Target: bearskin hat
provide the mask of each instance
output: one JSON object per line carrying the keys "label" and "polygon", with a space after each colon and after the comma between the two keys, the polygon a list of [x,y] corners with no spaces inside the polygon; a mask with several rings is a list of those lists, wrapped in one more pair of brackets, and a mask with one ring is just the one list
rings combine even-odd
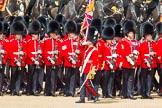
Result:
{"label": "bearskin hat", "polygon": [[145,36],[149,34],[153,34],[154,32],[154,28],[153,24],[150,23],[150,22],[147,22],[143,23],[142,31],[142,35]]}
{"label": "bearskin hat", "polygon": [[64,24],[65,22],[65,16],[62,14],[57,14],[55,20],[61,24]]}
{"label": "bearskin hat", "polygon": [[79,17],[80,18],[76,18],[75,21],[77,23],[82,23],[83,21],[83,19]]}
{"label": "bearskin hat", "polygon": [[132,32],[134,32],[135,34],[136,30],[136,24],[133,20],[129,20],[125,22],[124,25],[124,34],[127,35],[127,33]]}
{"label": "bearskin hat", "polygon": [[47,21],[48,23],[47,18],[46,16],[41,16],[37,18],[39,19],[38,20],[41,24],[42,25],[46,28],[47,26]]}
{"label": "bearskin hat", "polygon": [[15,22],[14,21],[12,25],[11,26],[10,33],[14,35],[19,34],[23,35],[24,37],[26,34],[26,28],[24,24],[25,23],[23,23],[19,21]]}
{"label": "bearskin hat", "polygon": [[51,21],[50,21],[47,27],[47,33],[54,33],[59,34],[60,32],[60,26],[58,22],[53,20]]}
{"label": "bearskin hat", "polygon": [[76,34],[79,35],[80,34],[81,26],[82,26],[81,23],[77,23],[77,30]]}
{"label": "bearskin hat", "polygon": [[162,22],[159,22],[156,26],[156,33],[158,34],[162,34]]}
{"label": "bearskin hat", "polygon": [[39,21],[37,20],[33,20],[35,21],[31,21],[33,22],[29,24],[28,30],[28,34],[39,34],[41,31],[41,25]]}
{"label": "bearskin hat", "polygon": [[16,16],[10,16],[7,20],[10,25],[11,25],[15,17]]}
{"label": "bearskin hat", "polygon": [[116,19],[111,17],[111,18],[106,19],[104,22],[103,28],[104,27],[105,28],[109,26],[110,26],[114,27],[116,24]]}
{"label": "bearskin hat", "polygon": [[92,26],[96,27],[99,32],[103,31],[102,30],[102,20],[98,18],[94,19],[93,19],[91,23],[91,27]]}
{"label": "bearskin hat", "polygon": [[3,22],[0,21],[0,34],[3,34],[4,28]]}
{"label": "bearskin hat", "polygon": [[17,21],[22,22],[25,24],[25,20],[24,17],[20,16],[18,16],[14,18],[13,22],[19,22]]}
{"label": "bearskin hat", "polygon": [[4,24],[4,30],[3,34],[7,37],[9,37],[10,33],[10,27],[8,23],[6,22],[2,23]]}
{"label": "bearskin hat", "polygon": [[24,17],[25,22],[26,24],[27,29],[29,25],[32,21],[32,18],[30,16],[27,15],[25,16]]}
{"label": "bearskin hat", "polygon": [[38,20],[41,24],[41,28],[40,39],[42,40],[44,37],[47,30],[47,25],[48,19],[47,21],[47,16],[41,16],[37,18]]}
{"label": "bearskin hat", "polygon": [[117,26],[116,24],[114,28],[115,32],[115,37],[119,37],[123,38],[124,37],[123,32],[123,27],[119,24],[117,24]]}
{"label": "bearskin hat", "polygon": [[68,33],[76,33],[77,31],[77,25],[75,21],[67,21],[65,25],[65,32]]}
{"label": "bearskin hat", "polygon": [[95,45],[96,45],[98,38],[98,31],[94,26],[90,26],[88,35],[87,40],[90,41]]}
{"label": "bearskin hat", "polygon": [[103,40],[112,40],[114,38],[115,32],[113,28],[113,27],[110,26],[105,28],[102,30],[102,36],[101,36]]}

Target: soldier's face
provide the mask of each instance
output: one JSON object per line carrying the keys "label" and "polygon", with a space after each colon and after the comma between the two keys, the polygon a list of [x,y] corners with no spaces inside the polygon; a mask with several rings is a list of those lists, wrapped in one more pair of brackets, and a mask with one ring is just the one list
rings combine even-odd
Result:
{"label": "soldier's face", "polygon": [[68,37],[69,35],[69,39],[70,38],[74,39],[75,38],[75,34],[73,33],[69,33]]}
{"label": "soldier's face", "polygon": [[106,40],[106,42],[107,44],[111,44],[112,40]]}
{"label": "soldier's face", "polygon": [[53,39],[57,39],[58,37],[56,33],[50,33],[50,37]]}
{"label": "soldier's face", "polygon": [[152,41],[152,36],[153,35],[149,34],[145,36],[146,38],[146,40],[151,41]]}
{"label": "soldier's face", "polygon": [[128,32],[127,35],[130,39],[134,39],[134,32]]}
{"label": "soldier's face", "polygon": [[94,44],[90,41],[88,40],[87,40],[87,45],[90,46]]}
{"label": "soldier's face", "polygon": [[3,39],[4,37],[4,35],[2,34],[0,34],[0,39]]}
{"label": "soldier's face", "polygon": [[18,40],[22,39],[22,35],[21,34],[17,34],[16,33],[15,38]]}
{"label": "soldier's face", "polygon": [[32,36],[34,40],[38,40],[39,39],[39,35],[37,34],[32,34]]}

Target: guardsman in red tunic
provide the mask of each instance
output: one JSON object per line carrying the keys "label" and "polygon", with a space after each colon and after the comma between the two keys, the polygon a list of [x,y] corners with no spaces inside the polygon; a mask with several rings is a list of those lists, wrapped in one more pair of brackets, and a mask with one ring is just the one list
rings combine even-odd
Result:
{"label": "guardsman in red tunic", "polygon": [[[98,32],[99,37],[98,35],[98,40],[96,46],[96,47],[98,51],[98,65],[95,77],[93,81],[95,91],[98,93],[98,90],[100,83],[102,86],[101,82],[102,74],[102,70],[103,56],[103,50],[104,42],[101,37],[102,25],[102,20],[98,18],[94,19],[93,19],[91,23],[91,26],[97,27],[95,28],[97,29],[99,33]],[[89,95],[88,98],[88,100],[92,100],[89,98],[92,98],[92,95]]]}
{"label": "guardsman in red tunic", "polygon": [[143,25],[142,32],[144,39],[144,41],[140,44],[140,48],[139,52],[140,50],[141,62],[141,83],[142,87],[141,85],[142,92],[141,93],[142,97],[140,98],[145,99],[152,99],[152,97],[150,95],[152,86],[152,82],[154,70],[156,67],[156,44],[152,39],[152,35],[154,32],[154,28],[152,24],[148,22],[145,22]]}
{"label": "guardsman in red tunic", "polygon": [[[122,64],[122,61],[120,61],[121,56],[120,55],[119,56],[120,52],[117,52],[118,48],[119,45],[120,47],[120,42],[122,42],[122,40],[124,37],[123,33],[123,29],[121,25],[120,24],[116,24],[114,27],[115,33],[115,35],[112,42],[113,42],[113,45],[116,46],[116,52],[118,56],[116,59],[116,62],[117,60],[119,64]],[[123,70],[121,67],[121,65],[119,66],[118,67],[115,72],[114,85],[113,96],[116,96],[116,91],[119,90],[119,94],[117,95],[121,95],[122,86],[121,82],[122,78],[122,74]]]}
{"label": "guardsman in red tunic", "polygon": [[38,39],[40,39],[39,35],[40,37],[41,26],[40,22],[37,20],[35,20],[29,25],[28,30],[28,36],[29,34],[32,38],[29,40],[28,41],[27,46],[28,50],[27,55],[28,53],[28,61],[27,59],[28,67],[28,79],[27,92],[27,96],[31,95],[32,94],[36,96],[38,96],[39,95],[37,91],[38,81],[40,74],[42,70],[42,55],[43,47],[43,43]]}
{"label": "guardsman in red tunic", "polygon": [[6,40],[5,39],[4,27],[4,23],[2,22],[0,22],[0,96],[3,96],[2,88],[3,86],[4,73],[6,65],[8,54],[7,55],[8,51],[7,53],[8,45],[8,41]]}
{"label": "guardsman in red tunic", "polygon": [[64,42],[62,47],[63,55],[65,58],[64,62],[65,70],[65,91],[64,96],[74,96],[75,92],[76,81],[76,77],[77,71],[80,66],[80,62],[81,62],[79,58],[80,53],[81,55],[80,46],[78,40],[76,38],[77,25],[76,24],[74,21],[68,21],[65,25],[65,32],[67,33],[68,37]]}
{"label": "guardsman in red tunic", "polygon": [[57,76],[59,69],[59,68],[62,63],[61,58],[62,48],[60,40],[58,39],[60,32],[60,27],[59,23],[53,20],[54,21],[50,21],[48,25],[47,34],[48,32],[49,38],[47,39],[45,39],[44,44],[44,54],[43,54],[46,67],[46,81],[45,85],[44,94],[46,96],[56,96],[55,94],[57,82]]}
{"label": "guardsman in red tunic", "polygon": [[10,51],[9,49],[10,57],[11,73],[11,94],[12,96],[16,94],[16,95],[20,96],[21,95],[20,92],[20,85],[22,80],[23,74],[24,70],[25,72],[26,61],[27,49],[26,42],[27,41],[23,40],[24,36],[26,36],[26,28],[24,24],[24,23],[17,21],[19,22],[14,22],[11,26],[10,33],[14,35],[16,37],[10,40]]}
{"label": "guardsman in red tunic", "polygon": [[114,37],[115,33],[114,29],[111,27],[107,27],[103,29],[102,34],[102,38],[104,41],[103,56],[103,78],[102,83],[103,89],[102,93],[103,91],[103,98],[113,98],[114,80],[114,78],[115,72],[117,68],[117,63],[116,59],[117,59],[116,49],[116,45],[114,45],[112,41]]}
{"label": "guardsman in red tunic", "polygon": [[162,52],[161,48],[162,44],[162,22],[159,22],[156,26],[156,31],[158,36],[157,45],[157,66],[159,78],[159,95],[162,96]]}
{"label": "guardsman in red tunic", "polygon": [[136,29],[136,25],[134,21],[130,20],[128,20],[124,25],[124,33],[126,37],[124,38],[120,44],[121,45],[119,51],[120,49],[121,61],[124,63],[122,64],[123,70],[123,79],[122,94],[122,98],[129,98],[134,100],[135,99],[133,95],[134,89],[133,90],[134,85],[134,83],[133,85],[134,79],[135,69],[137,65],[138,53],[138,49],[134,47],[134,45],[132,41],[134,38]]}
{"label": "guardsman in red tunic", "polygon": [[98,54],[96,47],[95,47],[97,42],[98,36],[98,32],[96,28],[92,26],[92,27],[89,28],[89,33],[87,39],[87,43],[88,47],[86,51],[85,52],[84,56],[84,60],[80,78],[80,84],[81,86],[79,92],[80,90],[80,100],[75,102],[78,103],[85,103],[86,87],[88,91],[90,91],[95,98],[94,97],[94,102],[98,101],[98,95],[94,89],[91,84],[91,80],[93,76],[94,78],[95,71],[97,68],[98,63],[96,62],[98,62],[97,58]]}
{"label": "guardsman in red tunic", "polygon": [[6,88],[4,90],[6,93],[9,88],[10,80],[10,68],[9,57],[10,59],[9,54],[9,48],[10,50],[9,46],[9,42],[10,42],[8,38],[9,38],[10,34],[10,24],[9,26],[8,22],[4,21],[3,24],[4,24],[4,28],[3,35],[5,36],[5,40],[6,54],[5,52],[6,60],[6,64],[5,62],[6,66],[6,70],[4,71],[6,71],[5,78],[7,79],[4,79],[4,83],[5,83],[7,84],[3,87]]}

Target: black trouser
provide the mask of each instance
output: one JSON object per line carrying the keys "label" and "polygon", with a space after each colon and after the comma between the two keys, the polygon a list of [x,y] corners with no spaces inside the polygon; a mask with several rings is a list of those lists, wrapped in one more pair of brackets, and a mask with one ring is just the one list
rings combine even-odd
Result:
{"label": "black trouser", "polygon": [[22,79],[23,73],[25,69],[25,67],[21,67],[21,70],[18,70],[18,66],[12,66],[11,69],[11,93],[15,93],[14,92],[18,93],[19,92]]}
{"label": "black trouser", "polygon": [[36,69],[36,65],[28,65],[28,80],[27,89],[27,93],[33,93],[31,92],[35,93],[37,89],[39,82],[39,75],[42,69],[41,65],[39,69]]}
{"label": "black trouser", "polygon": [[123,70],[119,69],[118,68],[115,72],[114,83],[113,96],[116,96],[116,91],[119,90],[121,91],[122,88],[122,84],[121,83]]}
{"label": "black trouser", "polygon": [[[80,78],[80,86],[82,86],[81,90],[80,90],[80,100],[85,100],[85,95],[86,95],[86,87],[88,91],[88,94],[92,94],[95,97],[97,96],[97,94],[92,86],[90,80],[88,79],[86,80],[87,77],[87,74],[83,74],[82,77]],[[87,81],[85,83],[84,85],[83,84],[85,80]],[[82,85],[83,85],[83,86]]]}
{"label": "black trouser", "polygon": [[159,77],[159,90],[161,94],[162,92],[162,64],[158,63],[160,64],[157,64],[157,68]]}
{"label": "black trouser", "polygon": [[95,93],[98,93],[98,89],[101,81],[101,75],[102,73],[101,72],[103,71],[99,70],[95,72],[97,73],[96,74],[93,81],[95,91],[97,92]]}
{"label": "black trouser", "polygon": [[52,67],[53,66],[46,66],[46,80],[44,93],[49,94],[55,94],[57,81],[57,75],[59,67],[57,65],[54,70]]}
{"label": "black trouser", "polygon": [[44,70],[45,66],[39,66],[41,67],[39,73],[38,81],[37,90],[40,91],[43,89],[43,85],[44,75]]}
{"label": "black trouser", "polygon": [[122,92],[122,96],[125,97],[132,97],[133,96],[134,88],[134,77],[135,69],[131,69],[125,68],[123,70],[123,81]]}
{"label": "black trouser", "polygon": [[[155,68],[153,73],[152,86],[151,90],[153,90],[154,87],[155,89],[155,90],[159,88],[159,84],[157,80],[155,74],[156,76],[156,71],[159,71],[157,70],[159,69]],[[158,65],[158,64],[157,63],[157,65]]]}
{"label": "black trouser", "polygon": [[0,68],[0,92],[2,92],[3,83],[4,75],[5,65],[2,65],[2,68]]}
{"label": "black trouser", "polygon": [[63,82],[64,74],[64,67],[62,66],[60,66],[58,70],[57,77],[57,90],[59,87],[62,91],[64,87],[64,82],[63,84],[64,80]]}
{"label": "black trouser", "polygon": [[143,97],[150,96],[152,84],[153,75],[154,71],[154,69],[149,70],[148,68],[142,68],[141,73],[141,79],[142,77],[141,83],[142,87],[141,85],[142,92],[141,94],[142,96]]}
{"label": "black trouser", "polygon": [[108,97],[106,96],[112,96],[113,92],[114,84],[114,77],[115,73],[112,72],[107,70],[104,70],[103,75],[103,82],[102,80],[103,91],[102,91],[104,96]]}
{"label": "black trouser", "polygon": [[75,86],[76,82],[76,78],[77,68],[67,67],[65,67],[65,94],[69,94],[69,92],[72,96],[73,95],[75,94],[75,88],[76,84]]}
{"label": "black trouser", "polygon": [[135,80],[135,89],[139,95],[141,92],[141,75],[140,77],[141,72],[141,68],[142,67],[138,66],[136,71]]}
{"label": "black trouser", "polygon": [[6,76],[9,81],[10,79],[10,60],[7,60],[6,65]]}

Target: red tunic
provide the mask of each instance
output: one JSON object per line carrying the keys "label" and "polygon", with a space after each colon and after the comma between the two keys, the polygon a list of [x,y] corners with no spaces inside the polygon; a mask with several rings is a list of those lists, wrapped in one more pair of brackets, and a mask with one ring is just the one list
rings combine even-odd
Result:
{"label": "red tunic", "polygon": [[162,36],[159,40],[158,38],[157,45],[157,63],[160,63],[161,65],[162,61]]}
{"label": "red tunic", "polygon": [[62,64],[62,43],[58,40],[53,39],[49,38],[45,40],[44,43],[44,52],[43,50],[44,53],[43,54],[45,65],[50,66],[52,66],[51,62],[49,61],[48,57],[52,58],[54,55],[49,52],[51,52],[56,50],[60,51],[58,52],[60,53],[55,55],[56,59],[55,62],[56,60],[55,65],[57,65],[57,66]]}
{"label": "red tunic", "polygon": [[21,66],[25,66],[26,65],[26,61],[27,49],[27,44],[25,40],[22,41],[13,39],[11,41],[10,39],[10,43],[9,48],[11,49],[8,50],[10,54],[10,61],[11,59],[10,64],[12,66],[17,66],[15,62],[16,62],[17,59],[18,61],[19,56],[20,58],[19,54],[15,54],[18,53],[21,45],[22,49],[22,51],[26,54],[21,57],[22,58],[21,61]]}
{"label": "red tunic", "polygon": [[[88,61],[85,66],[84,71],[83,69],[83,73],[87,74],[92,70],[90,69],[94,66],[97,67],[98,63],[98,62],[97,58],[98,54],[96,47],[95,49],[92,53]],[[85,52],[85,57],[83,58],[87,59],[86,58],[91,51],[92,51],[94,47],[89,47]],[[85,63],[85,59],[84,61],[83,65]]]}
{"label": "red tunic", "polygon": [[80,54],[77,54],[76,61],[77,61],[75,66],[77,67],[79,67],[81,64],[82,56],[80,55],[83,55],[83,51],[80,49],[82,49],[80,44],[78,40],[66,39],[63,44],[62,47],[62,54],[64,57],[64,66],[67,67],[73,67],[74,66],[71,62],[71,59],[69,58],[74,58],[74,54],[77,49],[80,50]]}
{"label": "red tunic", "polygon": [[124,38],[118,45],[117,50],[117,54],[121,55],[120,56],[120,62],[122,62],[122,66],[123,68],[127,68],[132,69],[132,67],[136,67],[137,65],[138,57],[137,59],[135,58],[136,59],[132,62],[134,62],[134,66],[132,66],[130,62],[127,61],[127,56],[131,58],[132,58],[133,54],[133,51],[136,50],[139,52],[139,50],[137,46],[136,47],[135,49],[134,45],[132,41],[127,39],[128,38]]}
{"label": "red tunic", "polygon": [[103,55],[103,60],[104,66],[104,70],[111,70],[109,62],[110,63],[113,65],[113,70],[116,70],[118,66],[116,65],[120,64],[118,62],[120,61],[117,60],[118,56],[116,58],[115,57],[113,62],[113,60],[112,56],[113,58],[112,54],[116,54],[117,56],[116,51],[116,45],[108,45],[105,43],[104,42]]}
{"label": "red tunic", "polygon": [[97,42],[96,47],[97,45],[98,55],[98,68],[97,66],[98,70],[101,70],[103,61],[103,55],[104,41],[101,39],[100,38]]}
{"label": "red tunic", "polygon": [[5,53],[1,54],[2,62],[1,60],[2,64],[6,64],[6,60],[8,59],[9,55],[8,51],[9,53],[8,49],[9,51],[9,42],[6,38],[5,40],[0,40],[0,45],[1,49],[0,50],[4,50],[4,52]]}
{"label": "red tunic", "polygon": [[[156,53],[156,43],[153,41],[149,42],[145,40],[146,41],[144,41],[140,44],[140,48],[139,52],[140,50],[141,63],[141,67],[144,68],[149,68],[146,64],[145,58],[147,61],[149,58],[149,52],[150,54],[149,48],[149,44],[152,49],[154,53],[155,51]],[[156,66],[156,58],[154,55],[151,63],[151,68],[155,68]]]}
{"label": "red tunic", "polygon": [[[32,58],[35,58],[33,59],[37,58],[38,54],[37,53],[38,49],[38,45],[39,45],[42,52],[43,53],[44,42],[42,41],[39,42],[38,40],[34,40],[30,39],[28,42],[27,46],[28,50],[27,49],[28,58],[27,63],[31,65],[35,63],[32,61]],[[40,57],[39,60],[39,64],[42,65],[43,61],[42,57]]]}

